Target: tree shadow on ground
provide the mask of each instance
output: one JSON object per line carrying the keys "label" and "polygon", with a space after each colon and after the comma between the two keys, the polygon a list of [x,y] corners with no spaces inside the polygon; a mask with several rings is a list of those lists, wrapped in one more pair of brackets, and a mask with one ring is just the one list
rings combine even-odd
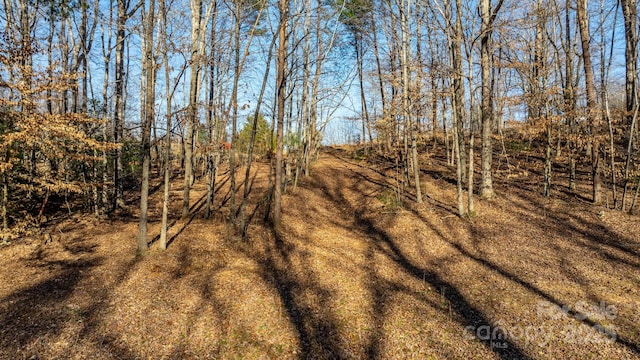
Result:
{"label": "tree shadow on ground", "polygon": [[[414,293],[402,283],[385,279],[379,275],[374,259],[382,256],[401,270],[401,276],[425,283],[434,288],[439,289],[454,313],[462,336],[465,327],[495,326],[478,308],[471,304],[455,285],[445,279],[436,271],[417,265],[404,254],[397,242],[389,233],[374,223],[366,214],[369,199],[376,195],[370,192],[364,193],[361,187],[345,182],[345,169],[323,169],[324,176],[311,178],[306,187],[318,193],[330,203],[331,216],[336,217],[333,221],[311,209],[296,215],[306,219],[316,219],[320,223],[328,222],[361,239],[366,245],[366,266],[338,262],[334,266],[344,271],[354,270],[366,274],[365,287],[368,295],[361,304],[371,316],[371,323],[367,325],[371,330],[363,341],[362,355],[370,359],[378,359],[391,350],[385,347],[385,323],[390,300],[398,293],[406,293],[428,306],[446,312],[445,308],[438,306],[427,298]],[[295,328],[300,348],[299,358],[328,359],[347,359],[353,357],[351,345],[346,344],[340,318],[331,305],[338,295],[321,281],[324,275],[313,271],[312,262],[319,260],[300,244],[316,249],[310,238],[289,239],[295,232],[283,225],[246,254],[260,265],[260,273],[263,280],[276,290],[288,318]],[[482,342],[486,349],[502,359],[525,359],[529,358],[514,341],[504,338],[499,346],[490,341]],[[383,187],[385,184],[364,179],[356,183]],[[352,204],[345,192],[355,193],[360,203]],[[322,179],[330,179],[331,184]],[[339,218],[347,220],[342,223]]]}
{"label": "tree shadow on ground", "polygon": [[[590,272],[600,271],[596,264],[605,269],[601,276],[612,276],[621,271],[620,266],[625,267],[627,273],[631,274],[640,270],[640,253],[637,247],[637,242],[607,227],[596,217],[595,212],[589,216],[580,216],[569,211],[544,209],[540,205],[540,197],[527,192],[518,192],[508,195],[513,199],[510,204],[517,204],[515,212],[511,213],[517,217],[528,219],[530,228],[545,229],[546,233],[554,234],[562,240],[564,246],[574,246],[584,251],[591,260]],[[562,294],[554,294],[543,290],[526,280],[520,278],[510,271],[482,257],[477,256],[460,244],[451,242],[454,247],[468,258],[486,267],[521,286],[559,308],[569,309],[568,315],[593,329],[607,329],[604,325],[593,319],[579,309],[573,309],[572,300],[562,298]],[[613,340],[635,354],[640,356],[640,343],[637,338],[638,325],[631,325],[632,320],[616,317],[614,324],[621,325]],[[607,303],[590,287],[592,282],[579,275],[573,267],[565,264],[562,268],[566,276],[580,286],[594,304]],[[564,249],[558,247],[558,244],[554,244],[557,258],[563,260],[567,255]],[[471,226],[472,236],[480,239],[484,236],[478,226]],[[630,309],[629,313],[635,313],[640,303],[635,303],[636,309]],[[599,332],[612,338],[611,334],[601,331]],[[573,299],[574,303],[585,299]]]}
{"label": "tree shadow on ground", "polygon": [[[570,213],[551,212],[552,221],[541,219],[532,219],[531,227],[545,229],[567,239],[572,243],[598,255],[613,263],[621,264],[630,268],[638,268],[638,251],[634,246],[637,242],[616,233],[594,219],[590,221],[583,218],[573,217]],[[481,311],[471,306],[455,286],[443,279],[437,271],[430,271],[414,263],[405,256],[397,242],[386,231],[370,220],[364,209],[353,205],[348,212],[356,217],[355,223],[363,233],[370,234],[378,251],[383,252],[401,266],[405,272],[417,278],[423,278],[433,286],[445,289],[448,294],[447,298],[457,313],[464,317],[463,325],[486,326],[493,329],[496,325],[490,323]],[[412,209],[412,215],[417,217],[465,258],[524,288],[529,292],[560,308],[568,307],[567,303],[554,294],[541,289],[513,272],[471,251],[462,243],[455,241],[419,212]],[[347,183],[338,183],[338,185],[317,183],[327,197],[337,204],[349,204],[343,192],[348,191],[363,194],[360,186],[353,186],[349,189]],[[632,353],[640,354],[640,347],[633,338],[634,326],[624,319],[617,319],[617,325],[624,325],[623,331],[615,336],[614,340]],[[527,211],[549,212],[540,206],[538,197],[530,193],[531,189],[521,189],[517,194],[528,209],[516,210],[515,217],[529,218]],[[487,342],[486,346],[502,358],[527,357],[518,347],[514,340],[508,343],[508,349],[495,348],[492,343]],[[568,314],[590,328],[601,329],[603,325],[590,318],[579,310],[571,309]],[[380,185],[378,181],[370,181],[370,176],[364,174],[366,167],[346,161],[351,166],[357,165],[361,170],[349,169],[359,181],[374,187]],[[484,236],[477,226],[472,221],[466,225],[470,229],[472,242]],[[376,298],[384,296],[375,285],[371,290]],[[591,300],[598,304],[601,299],[594,295]],[[369,353],[374,356],[380,352],[374,349]],[[340,178],[340,173],[336,172],[331,178]],[[585,283],[585,279],[576,279],[576,283]],[[563,253],[556,256],[562,257]],[[380,308],[375,311],[380,313]]]}
{"label": "tree shadow on ground", "polygon": [[[2,336],[0,336],[0,348],[8,354],[12,353],[16,354],[33,342],[47,334],[57,335],[68,321],[72,321],[72,314],[64,308],[60,308],[59,304],[69,297],[83,277],[83,273],[100,264],[100,258],[76,262],[58,261],[46,263],[40,266],[46,269],[54,275],[32,286],[14,293],[1,301],[0,319]],[[41,261],[41,259],[34,259],[34,261]]]}
{"label": "tree shadow on ground", "polygon": [[[97,244],[76,239],[73,243],[60,246],[80,259],[58,260],[46,254],[46,245],[41,245],[25,260],[30,267],[39,272],[45,271],[50,275],[35,284],[20,290],[0,300],[0,358],[14,359],[19,358],[39,358],[38,353],[52,345],[48,341],[61,335],[67,328],[81,324],[78,338],[90,338],[104,353],[116,358],[135,358],[129,350],[116,344],[112,339],[94,331],[101,322],[100,312],[110,296],[112,287],[91,287],[91,303],[87,306],[76,305],[70,302],[80,289],[85,289],[85,282],[93,281],[92,272],[105,263],[105,258],[94,255]],[[138,258],[134,258],[117,274],[113,287],[121,283],[138,261]]]}
{"label": "tree shadow on ground", "polygon": [[[608,228],[597,220],[595,216],[591,219],[575,216],[568,212],[548,210],[540,204],[541,198],[532,187],[515,184],[517,191],[508,195],[519,200],[509,202],[517,209],[509,215],[524,219],[529,219],[529,227],[543,229],[548,233],[556,234],[566,242],[580,247],[591,253],[594,259],[602,257],[612,264],[620,264],[630,268],[640,269],[640,254],[636,246],[638,242],[624,236]],[[570,309],[567,315],[577,320],[592,329],[608,329],[604,325],[593,319],[583,312],[575,309],[558,295],[545,291],[511,271],[471,251],[467,247],[441,231],[418,211],[413,210],[412,214],[430,227],[440,239],[444,240],[466,258],[512,282],[559,308]],[[599,332],[633,353],[640,355],[640,344],[633,340],[637,327],[630,325],[630,320],[617,318],[616,323],[623,331],[613,334],[604,330]],[[471,234],[472,241],[477,243],[485,236],[477,224],[470,221],[467,225]],[[576,284],[588,287],[587,280],[568,273],[568,277],[572,276]],[[584,290],[591,294],[591,301],[596,304],[603,303],[601,298],[588,288]],[[368,176],[360,171],[351,171],[364,182],[368,181]],[[398,256],[398,250],[386,240],[392,250],[390,256]],[[408,270],[412,270],[412,264],[401,260],[403,264]],[[438,283],[440,279],[432,277],[432,283]],[[558,253],[556,258],[562,258],[566,254]],[[532,217],[532,212],[540,216]],[[370,181],[371,186],[376,184]]]}
{"label": "tree shadow on ground", "polygon": [[[337,185],[323,183],[314,178],[316,187],[321,189],[325,196],[337,205],[343,206],[348,205],[346,213],[353,214],[356,230],[363,234],[367,234],[373,251],[383,254],[390,260],[399,265],[405,274],[417,280],[426,282],[436,289],[441,289],[442,293],[460,320],[460,326],[465,327],[471,326],[475,328],[486,326],[491,328],[496,327],[483,314],[480,310],[471,304],[454,285],[447,281],[437,272],[414,264],[400,249],[396,240],[383,229],[374,223],[366,213],[367,207],[358,208],[352,205],[342,189],[346,189],[360,195],[361,189],[357,181],[355,186],[351,186],[339,180]],[[499,347],[490,340],[484,341],[484,345],[502,359],[525,359],[530,358],[511,340],[505,337]],[[391,295],[387,292],[383,291],[384,287],[374,277],[370,283],[370,292],[374,298],[374,307],[378,321],[383,321],[384,315],[384,298]],[[371,359],[377,358],[383,352],[381,338],[385,335],[379,332],[373,334],[372,338],[369,342],[369,348],[367,352]],[[364,182],[368,181],[366,176],[361,176],[360,172],[351,172]],[[341,179],[338,171],[332,178]]]}
{"label": "tree shadow on ground", "polygon": [[277,291],[282,304],[290,321],[294,325],[299,343],[300,359],[349,359],[350,357],[344,350],[343,340],[338,331],[338,321],[331,312],[329,304],[334,296],[331,290],[323,286],[317,281],[319,274],[315,274],[311,271],[310,267],[294,263],[292,259],[293,253],[298,251],[293,244],[288,241],[281,231],[274,231],[265,244],[266,248],[260,256],[254,258],[260,266],[262,279]]}

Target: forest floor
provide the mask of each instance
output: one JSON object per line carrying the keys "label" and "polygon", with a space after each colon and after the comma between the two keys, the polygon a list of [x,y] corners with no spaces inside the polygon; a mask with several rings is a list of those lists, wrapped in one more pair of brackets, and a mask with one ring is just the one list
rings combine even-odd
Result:
{"label": "forest floor", "polygon": [[[557,187],[550,199],[540,196],[539,177],[533,170],[496,174],[496,199],[476,202],[477,216],[469,219],[456,217],[454,171],[435,158],[423,158],[423,204],[415,204],[409,191],[398,196],[394,188],[395,167],[382,159],[364,159],[347,150],[325,149],[308,177],[284,197],[283,226],[276,233],[262,224],[269,167],[260,163],[253,175],[249,211],[253,216],[247,242],[234,237],[227,220],[229,179],[221,176],[213,219],[202,219],[204,187],[199,180],[192,194],[192,215],[171,225],[169,247],[164,253],[153,249],[143,256],[135,256],[137,225],[136,202],[132,201],[130,213],[106,221],[77,215],[55,226],[52,244],[25,238],[0,249],[0,353],[1,359],[161,359],[213,358],[228,359],[449,359],[640,359],[640,222],[637,217],[595,206]],[[158,238],[162,190],[152,194],[150,237]],[[181,179],[177,178],[172,191],[172,220],[180,217]]]}

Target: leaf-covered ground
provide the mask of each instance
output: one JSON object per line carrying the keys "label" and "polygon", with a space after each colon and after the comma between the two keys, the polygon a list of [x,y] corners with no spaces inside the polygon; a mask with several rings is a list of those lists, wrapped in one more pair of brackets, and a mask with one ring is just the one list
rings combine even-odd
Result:
{"label": "leaf-covered ground", "polygon": [[[456,216],[452,170],[435,159],[423,159],[425,204],[415,204],[409,191],[398,195],[394,189],[395,169],[385,162],[356,160],[348,152],[330,149],[324,152],[311,173],[284,197],[284,226],[276,233],[260,224],[265,207],[268,170],[263,163],[252,180],[249,240],[244,242],[234,236],[227,221],[229,181],[220,180],[213,219],[202,219],[204,187],[199,181],[193,193],[192,217],[174,222],[170,232],[171,241],[166,252],[153,251],[135,258],[137,219],[132,203],[132,215],[106,221],[75,217],[53,228],[53,243],[45,245],[38,239],[25,239],[0,249],[0,358],[8,359],[97,358],[103,359],[184,358],[261,359],[313,358],[318,359],[490,359],[640,359],[640,223],[637,217],[597,207],[557,190],[549,200],[540,196],[537,175],[518,173],[496,176],[497,198],[489,202],[476,200],[477,217],[465,220]],[[161,190],[153,195],[151,238],[159,233]],[[174,184],[172,218],[179,217],[181,193],[179,178]]]}

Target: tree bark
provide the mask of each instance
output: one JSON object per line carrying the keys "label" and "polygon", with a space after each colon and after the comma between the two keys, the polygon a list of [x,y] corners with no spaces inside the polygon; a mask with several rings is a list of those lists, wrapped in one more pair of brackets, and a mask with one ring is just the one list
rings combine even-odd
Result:
{"label": "tree bark", "polygon": [[592,180],[592,196],[593,202],[597,204],[601,202],[601,191],[602,183],[601,179],[599,146],[600,118],[599,113],[597,115],[595,86],[590,47],[590,33],[588,21],[588,15],[587,0],[577,0],[577,18],[580,31],[582,51],[583,66],[584,66],[587,101],[587,110],[591,131]]}
{"label": "tree bark", "polygon": [[375,13],[372,9],[369,13],[371,17],[371,30],[373,46],[374,53],[376,64],[376,68],[378,80],[378,84],[381,98],[381,103],[382,113],[384,117],[386,114],[386,101],[384,87],[382,71],[382,67],[379,52],[379,46],[377,36],[377,31],[376,24]]}
{"label": "tree bark", "polygon": [[482,86],[481,115],[482,137],[482,148],[481,185],[480,194],[483,199],[490,199],[495,196],[492,183],[492,158],[493,154],[492,147],[493,104],[493,92],[491,74],[492,63],[491,44],[491,37],[496,16],[502,5],[503,1],[499,0],[494,10],[491,5],[491,0],[481,0],[480,9],[482,21],[481,34],[481,78]]}
{"label": "tree bark", "polygon": [[[127,4],[126,0],[117,0],[116,40],[115,53],[115,63],[114,118],[113,140],[116,145],[121,145],[124,127],[124,93],[125,81],[124,77],[125,28],[127,17]],[[114,162],[114,173],[113,177],[114,187],[114,191],[112,211],[124,206],[123,193],[123,189],[121,175],[123,171],[122,160],[122,150],[120,146],[115,149]]]}
{"label": "tree bark", "polygon": [[636,0],[621,0],[625,29],[625,76],[626,80],[625,84],[626,102],[626,122],[630,126],[624,174],[624,185],[622,197],[622,211],[625,211],[627,204],[627,194],[629,186],[629,175],[631,163],[633,142],[637,119],[638,109],[637,79],[638,75],[637,63],[638,59],[637,12],[637,4]]}
{"label": "tree bark", "polygon": [[571,190],[576,191],[576,163],[575,159],[576,153],[576,143],[575,138],[577,134],[576,117],[576,110],[577,106],[575,92],[574,59],[574,41],[571,35],[572,31],[571,26],[572,22],[570,12],[571,2],[567,1],[565,12],[565,43],[564,47],[565,57],[565,70],[566,72],[563,93],[565,108],[565,114],[569,128],[569,178],[569,186]]}
{"label": "tree bark", "polygon": [[279,4],[280,24],[278,30],[278,47],[276,64],[277,68],[276,91],[277,106],[276,123],[276,156],[273,204],[272,209],[272,220],[274,227],[279,228],[282,220],[282,194],[283,172],[283,135],[287,85],[286,70],[287,64],[288,32],[287,32],[289,17],[289,4],[288,0],[279,0]]}
{"label": "tree bark", "polygon": [[362,137],[361,142],[367,147],[366,131],[368,130],[369,137],[369,141],[372,142],[371,132],[369,122],[369,116],[364,85],[363,63],[364,51],[363,52],[364,46],[361,33],[359,32],[354,34],[355,39],[354,42],[354,48],[356,53],[356,57],[360,95],[361,110],[362,132]]}
{"label": "tree bark", "polygon": [[[453,160],[455,160],[456,170],[456,177],[457,201],[458,215],[463,218],[466,214],[463,198],[463,186],[466,162],[464,159],[464,139],[462,113],[463,90],[462,87],[462,62],[461,58],[462,30],[460,0],[455,0],[456,8],[456,22],[449,34],[450,44],[450,58],[452,71],[451,90],[453,145]],[[447,24],[451,26],[452,19],[451,0],[445,1],[445,13]]]}
{"label": "tree bark", "polygon": [[456,19],[453,31],[453,41],[451,45],[451,53],[453,69],[453,77],[452,81],[454,90],[454,96],[455,100],[453,103],[455,117],[454,118],[454,127],[453,131],[456,131],[456,137],[458,154],[456,155],[459,159],[461,170],[461,180],[463,184],[465,180],[467,159],[466,158],[463,110],[464,92],[462,74],[462,58],[461,49],[463,38],[461,0],[455,0],[456,8]]}
{"label": "tree bark", "polygon": [[217,144],[219,140],[219,133],[218,118],[215,110],[216,106],[215,98],[216,96],[216,67],[220,65],[216,61],[216,40],[217,38],[216,23],[218,11],[218,5],[217,0],[213,1],[213,18],[211,24],[210,36],[211,46],[209,58],[209,74],[208,103],[207,116],[206,120],[209,134],[209,150],[206,155],[206,177],[207,189],[205,209],[205,218],[210,219],[215,189],[214,187],[216,171],[218,164],[217,159],[220,149],[217,149]]}
{"label": "tree bark", "polygon": [[158,246],[161,250],[165,250],[167,246],[168,216],[168,211],[171,171],[172,171],[171,156],[171,138],[172,116],[172,98],[169,85],[170,71],[170,67],[168,58],[167,17],[166,0],[160,0],[159,7],[160,14],[162,21],[161,29],[162,59],[165,72],[165,81],[166,111],[166,122],[165,145],[163,156],[164,158],[164,177],[163,204],[161,228],[161,232]]}
{"label": "tree bark", "polygon": [[143,7],[143,24],[144,28],[143,47],[142,65],[143,79],[143,96],[141,116],[142,124],[141,154],[142,172],[140,209],[139,231],[137,252],[142,253],[148,249],[147,240],[148,204],[149,186],[149,180],[151,161],[151,146],[150,142],[151,126],[154,120],[155,114],[155,64],[153,47],[154,43],[155,13],[155,0],[149,0],[149,8],[145,15]]}
{"label": "tree bark", "polygon": [[[409,82],[410,72],[408,52],[409,52],[409,20],[411,5],[411,0],[402,0],[401,19],[402,38],[401,49],[402,71],[403,95],[402,99],[403,103],[403,114],[405,130],[405,136],[411,136],[411,155],[413,166],[413,175],[415,183],[416,199],[417,203],[423,203],[419,172],[420,174],[420,170],[417,152],[417,136],[413,121],[412,110],[411,87]],[[404,156],[408,157],[408,153]]]}
{"label": "tree bark", "polygon": [[636,0],[621,0],[625,31],[625,80],[626,108],[627,113],[626,115],[627,123],[630,124],[637,105],[637,78],[638,74],[637,65],[638,57],[637,14],[637,4]]}
{"label": "tree bark", "polygon": [[201,45],[202,37],[202,10],[203,4],[202,0],[190,0],[191,16],[191,23],[192,27],[191,34],[191,59],[189,97],[189,111],[186,130],[184,167],[185,171],[183,194],[183,202],[182,217],[185,218],[189,216],[190,208],[190,191],[195,179],[193,157],[195,129],[199,122],[198,117],[199,80],[202,63]]}

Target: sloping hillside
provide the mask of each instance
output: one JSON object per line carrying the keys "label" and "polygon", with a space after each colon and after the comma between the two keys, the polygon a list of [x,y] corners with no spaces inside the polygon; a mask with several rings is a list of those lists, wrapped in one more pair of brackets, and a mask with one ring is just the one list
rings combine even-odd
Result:
{"label": "sloping hillside", "polygon": [[[425,204],[413,204],[409,192],[398,197],[394,189],[393,170],[383,162],[372,163],[355,159],[346,152],[328,148],[315,165],[312,174],[284,198],[284,226],[276,233],[262,225],[268,171],[261,165],[253,179],[250,213],[254,214],[248,241],[235,238],[226,220],[229,183],[222,180],[215,203],[222,206],[212,219],[203,219],[199,209],[205,188],[199,183],[194,190],[192,216],[174,223],[168,250],[135,257],[137,219],[133,216],[107,222],[75,217],[58,226],[51,245],[31,238],[0,249],[0,357],[8,359],[27,358],[99,358],[110,359],[157,358],[281,359],[286,358],[343,359],[472,358],[574,359],[595,358],[622,359],[640,358],[640,225],[637,218],[600,208],[569,198],[544,198],[512,179],[496,181],[499,195],[493,202],[477,202],[478,217],[463,220],[455,215],[455,187],[450,183],[451,170],[440,164],[425,162],[424,180]],[[160,193],[151,197],[157,208],[149,231],[154,237],[159,231]],[[174,219],[179,215],[180,181],[176,181]]]}

